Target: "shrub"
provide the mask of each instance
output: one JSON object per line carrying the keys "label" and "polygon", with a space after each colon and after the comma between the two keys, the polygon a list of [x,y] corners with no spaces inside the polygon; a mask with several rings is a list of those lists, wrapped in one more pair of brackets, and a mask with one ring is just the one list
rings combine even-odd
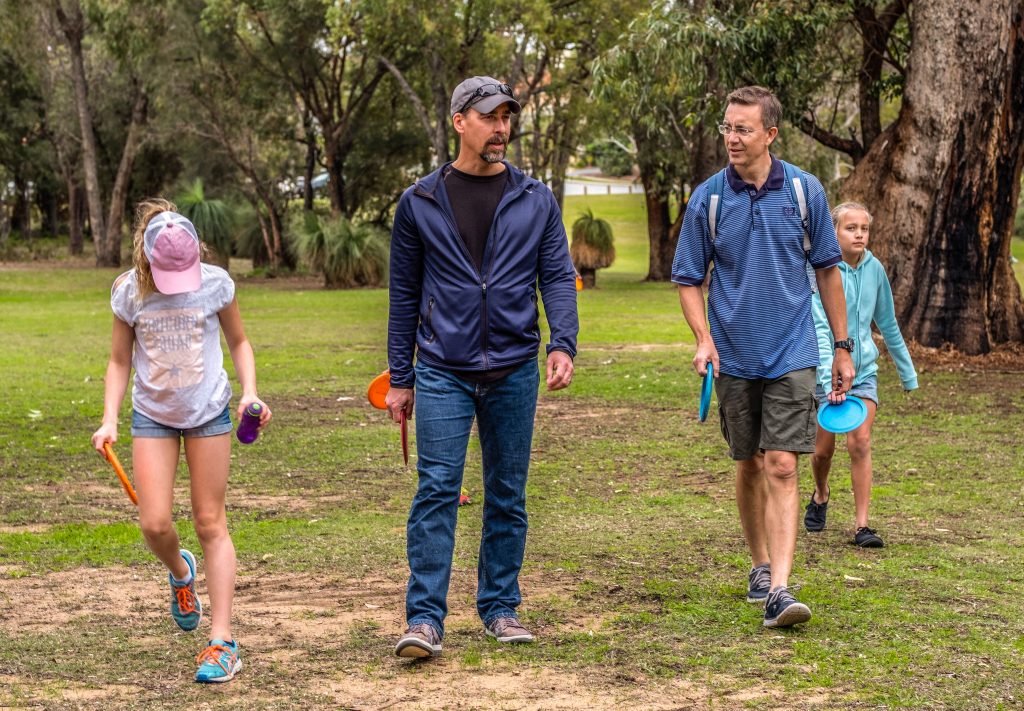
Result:
{"label": "shrub", "polygon": [[322,272],[324,276],[325,288],[379,287],[386,284],[388,260],[388,237],[384,231],[370,224],[354,224],[343,217],[322,217],[313,212],[306,212],[293,218],[292,231],[294,235],[294,245],[300,259],[308,263],[312,270]]}
{"label": "shrub", "polygon": [[591,210],[587,209],[573,224],[570,251],[571,258],[583,281],[583,288],[593,288],[596,284],[596,269],[609,267],[614,262],[615,256],[612,228],[608,222],[594,216]]}
{"label": "shrub", "polygon": [[212,251],[212,262],[227,269],[231,254],[232,240],[233,210],[228,204],[220,200],[206,198],[202,179],[197,179],[174,200],[180,213],[192,221],[200,237]]}

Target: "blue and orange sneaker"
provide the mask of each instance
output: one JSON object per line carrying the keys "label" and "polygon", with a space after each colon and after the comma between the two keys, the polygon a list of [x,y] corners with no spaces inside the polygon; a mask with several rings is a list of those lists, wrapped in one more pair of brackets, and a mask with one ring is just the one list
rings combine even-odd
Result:
{"label": "blue and orange sneaker", "polygon": [[238,646],[236,641],[227,642],[219,639],[213,639],[205,649],[198,655],[196,660],[199,664],[195,677],[195,681],[201,683],[223,683],[231,680],[242,667]]}
{"label": "blue and orange sneaker", "polygon": [[173,576],[169,573],[169,578],[171,589],[171,602],[170,609],[172,618],[183,631],[193,631],[199,626],[202,615],[202,605],[195,592],[196,562],[192,553],[182,548],[180,553],[190,569],[192,580],[186,585],[177,584]]}

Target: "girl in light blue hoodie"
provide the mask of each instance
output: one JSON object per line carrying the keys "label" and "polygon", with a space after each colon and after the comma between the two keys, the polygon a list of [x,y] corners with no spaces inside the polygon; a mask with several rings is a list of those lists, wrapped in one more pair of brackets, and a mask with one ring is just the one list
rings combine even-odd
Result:
{"label": "girl in light blue hoodie", "polygon": [[[879,351],[872,337],[872,322],[876,325],[896,366],[905,392],[918,388],[917,375],[895,317],[892,291],[884,268],[867,248],[871,216],[862,204],[849,202],[838,205],[831,213],[844,260],[839,263],[847,305],[847,323],[850,336],[855,340],[853,358],[856,376],[849,394],[862,398],[868,411],[865,423],[845,436],[850,456],[856,520],[855,544],[876,549],[883,546],[882,538],[867,525],[872,479],[871,431],[878,403],[877,375]],[[819,427],[817,431],[816,450],[812,458],[815,488],[805,513],[805,527],[810,531],[824,530],[830,492],[828,478],[835,449],[835,435]],[[813,311],[819,348],[818,386],[816,390],[820,403],[824,405],[830,388],[834,341],[819,295],[814,293]]]}

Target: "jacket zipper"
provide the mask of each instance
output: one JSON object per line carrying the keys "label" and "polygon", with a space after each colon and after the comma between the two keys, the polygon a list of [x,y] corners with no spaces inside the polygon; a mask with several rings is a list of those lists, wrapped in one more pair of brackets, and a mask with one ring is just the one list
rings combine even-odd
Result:
{"label": "jacket zipper", "polygon": [[427,325],[430,330],[430,337],[428,342],[432,343],[436,337],[432,324],[432,313],[434,306],[435,302],[435,298],[431,296],[429,299],[428,308],[427,321]]}
{"label": "jacket zipper", "polygon": [[[455,236],[468,262],[478,277],[481,289],[481,315],[482,319],[481,340],[481,347],[485,370],[489,368],[488,345],[488,332],[489,324],[487,304],[487,276],[483,275],[483,270],[477,268],[452,218],[433,194],[424,191],[416,193],[431,200],[435,204]],[[504,198],[496,208],[492,219],[491,232],[488,237],[489,245],[489,258],[486,263],[488,267],[492,264],[496,238],[495,226],[499,213],[524,192],[528,191],[525,183]],[[430,324],[433,335],[432,324]]]}

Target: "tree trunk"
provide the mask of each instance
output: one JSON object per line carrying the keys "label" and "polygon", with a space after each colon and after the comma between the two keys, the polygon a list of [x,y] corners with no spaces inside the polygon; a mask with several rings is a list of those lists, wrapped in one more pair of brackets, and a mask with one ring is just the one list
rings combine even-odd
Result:
{"label": "tree trunk", "polygon": [[966,353],[985,353],[998,343],[1024,341],[1024,302],[1010,264],[1010,244],[1024,158],[1024,0],[935,0],[913,6],[911,55],[902,108],[898,120],[878,138],[842,188],[845,196],[863,201],[875,211],[872,247],[887,269],[893,286],[898,318],[905,336],[934,347],[948,342]]}
{"label": "tree trunk", "polygon": [[70,255],[79,255],[83,253],[83,214],[82,187],[73,178],[66,181],[68,193],[68,217],[69,251]]}
{"label": "tree trunk", "polygon": [[33,235],[31,223],[32,212],[31,207],[32,203],[30,181],[19,171],[14,178],[15,198],[11,221],[12,229],[18,232],[22,240],[31,241]]}
{"label": "tree trunk", "polygon": [[97,257],[97,266],[117,266],[120,262],[114,262],[105,239],[107,233],[103,214],[101,188],[98,176],[98,162],[96,141],[88,98],[88,91],[82,47],[84,32],[84,19],[78,0],[71,0],[70,14],[66,14],[60,0],[54,0],[53,5],[58,22],[69,50],[71,72],[82,142],[82,155],[91,230]]}
{"label": "tree trunk", "polygon": [[[646,281],[668,281],[671,276],[671,269],[678,238],[678,229],[670,218],[670,208],[669,193],[661,189],[648,177],[649,171],[641,170],[641,179],[644,185],[649,243],[649,269]],[[682,210],[678,219],[682,219]]]}
{"label": "tree trunk", "polygon": [[337,140],[328,138],[325,130],[325,155],[327,171],[329,176],[328,189],[332,216],[336,217],[346,213],[345,186],[343,167],[346,153],[341,150]]}
{"label": "tree trunk", "polygon": [[36,205],[40,212],[41,217],[40,234],[56,238],[59,232],[59,217],[60,197],[57,191],[48,183],[42,183],[37,186],[37,192],[35,198]]}
{"label": "tree trunk", "polygon": [[304,174],[303,197],[304,210],[308,212],[313,211],[314,203],[313,180],[315,171],[317,155],[317,137],[313,123],[312,115],[306,110],[303,117],[305,142],[307,148]]}
{"label": "tree trunk", "polygon": [[[447,126],[448,117],[446,113],[442,116],[438,116],[437,121],[432,121],[431,113],[407,79],[401,69],[382,55],[379,60],[393,76],[398,83],[400,89],[409,101],[413,110],[420,122],[431,145],[434,156],[433,167],[438,167],[451,159],[448,153]],[[443,69],[436,57],[436,53],[431,51],[429,61],[434,76]],[[436,114],[437,104],[435,99],[434,108]]]}
{"label": "tree trunk", "polygon": [[581,268],[579,271],[582,282],[583,289],[594,289],[596,286],[596,269],[591,269]]}
{"label": "tree trunk", "polygon": [[148,103],[147,94],[144,85],[137,84],[130,122],[121,158],[111,194],[107,224],[106,249],[112,261],[110,265],[117,266],[121,265],[121,247],[123,222],[130,178],[134,160],[141,144],[142,125],[146,122]]}

